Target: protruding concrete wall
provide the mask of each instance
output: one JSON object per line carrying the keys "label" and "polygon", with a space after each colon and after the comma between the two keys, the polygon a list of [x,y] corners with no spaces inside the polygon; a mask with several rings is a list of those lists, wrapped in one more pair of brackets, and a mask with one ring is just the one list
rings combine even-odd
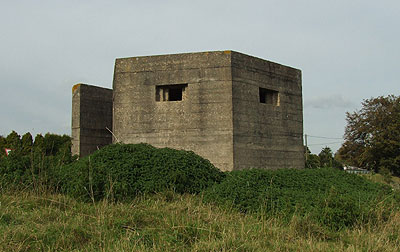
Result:
{"label": "protruding concrete wall", "polygon": [[[301,71],[296,69],[239,53],[232,52],[233,105],[233,115],[234,169],[259,168],[275,169],[280,168],[304,168],[303,125],[302,100]],[[273,102],[267,103],[260,102],[260,88],[271,92],[275,96]]]}
{"label": "protruding concrete wall", "polygon": [[89,154],[101,147],[112,143],[112,135],[106,128],[112,130],[112,102],[113,90],[84,84],[78,84],[73,86],[72,91],[72,154],[76,155],[84,156]]}
{"label": "protruding concrete wall", "polygon": [[223,171],[251,168],[275,169],[280,168],[304,168],[301,71],[296,69],[232,51],[209,52],[125,58],[116,59],[113,86],[113,90],[84,85],[74,86],[72,128],[73,142],[73,153],[83,155],[89,154],[101,146],[111,143],[111,134],[104,128],[112,128],[114,135],[113,142],[136,143],[144,142],[159,147],[169,147],[179,149],[191,150],[208,159],[217,167]]}
{"label": "protruding concrete wall", "polygon": [[[124,143],[136,143],[145,142],[158,147],[169,147],[179,149],[191,150],[209,160],[222,170],[232,170],[233,165],[232,112],[232,83],[230,61],[230,52],[208,52],[204,53],[195,53],[116,59],[113,88],[114,92],[114,113],[113,128],[115,136]],[[175,84],[186,85],[181,101],[157,101],[157,85],[161,90],[163,85],[169,86]]]}

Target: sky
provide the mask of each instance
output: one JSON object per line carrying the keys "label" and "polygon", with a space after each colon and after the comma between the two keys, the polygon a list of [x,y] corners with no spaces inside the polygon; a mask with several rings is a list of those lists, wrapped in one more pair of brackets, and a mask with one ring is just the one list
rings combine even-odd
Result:
{"label": "sky", "polygon": [[34,135],[46,132],[71,135],[71,87],[78,82],[111,88],[115,58],[221,50],[233,50],[296,68],[302,69],[304,132],[307,136],[308,145],[313,153],[318,153],[325,145],[335,151],[340,147],[346,124],[346,112],[353,112],[361,108],[361,102],[365,99],[392,94],[399,95],[400,43],[400,0],[373,1],[369,0],[338,0],[334,1],[316,0],[273,0],[221,1],[217,0],[189,1],[149,0],[145,1],[65,0],[0,0],[0,135],[6,136],[14,129],[21,135],[29,131]]}

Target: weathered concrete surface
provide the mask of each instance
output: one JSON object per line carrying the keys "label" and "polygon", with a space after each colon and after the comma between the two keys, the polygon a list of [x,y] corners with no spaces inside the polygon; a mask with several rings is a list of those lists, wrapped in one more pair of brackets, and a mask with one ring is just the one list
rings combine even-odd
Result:
{"label": "weathered concrete surface", "polygon": [[[304,168],[303,125],[302,100],[301,71],[296,69],[239,53],[232,52],[233,117],[234,169],[243,169],[251,167],[260,168]],[[259,92],[260,87],[277,92],[279,102],[275,104],[260,103]]]}
{"label": "weathered concrete surface", "polygon": [[[113,100],[112,125],[114,136],[113,142],[136,143],[145,142],[158,147],[169,147],[179,149],[191,150],[208,159],[221,170],[232,170],[256,167],[269,169],[284,168],[304,168],[303,141],[303,128],[301,71],[296,69],[232,51],[209,52],[125,58],[116,59],[113,86]],[[102,99],[109,101],[108,94],[107,98],[97,99],[100,104]],[[81,121],[85,120],[82,116]]]}
{"label": "weathered concrete surface", "polygon": [[72,89],[72,154],[77,155],[84,156],[89,154],[101,147],[112,143],[112,135],[106,128],[112,129],[112,95],[113,93],[111,89],[102,88],[84,84],[75,84]]}
{"label": "weathered concrete surface", "polygon": [[[223,170],[231,170],[233,166],[233,144],[232,133],[233,129],[232,106],[232,83],[230,63],[230,53],[217,52],[184,54],[116,59],[113,88],[114,92],[114,111],[113,130],[116,137],[124,143],[135,143],[146,142],[158,147],[169,147],[179,149],[191,150],[208,159],[215,165]],[[156,101],[156,86],[172,84],[187,84],[181,101]]]}

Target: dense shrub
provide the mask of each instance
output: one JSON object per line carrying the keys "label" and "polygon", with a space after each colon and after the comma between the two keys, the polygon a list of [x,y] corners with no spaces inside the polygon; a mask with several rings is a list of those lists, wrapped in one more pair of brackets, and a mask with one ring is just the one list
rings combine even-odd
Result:
{"label": "dense shrub", "polygon": [[[64,135],[63,136],[47,133],[44,138],[42,135],[37,135],[34,142],[29,132],[20,137],[14,130],[5,138],[0,138],[0,145],[2,153],[0,156],[0,188],[25,188],[51,190],[55,190],[59,182],[59,171],[60,167],[75,160],[71,155],[71,137]],[[12,148],[9,156],[5,156],[4,148]]]}
{"label": "dense shrub", "polygon": [[229,172],[223,182],[207,189],[204,194],[204,199],[209,202],[215,202],[221,205],[227,205],[245,212],[260,212],[266,216],[279,215],[289,220],[295,213],[295,215],[308,217],[324,225],[336,230],[353,225],[362,218],[371,217],[371,211],[376,205],[374,204],[386,196],[391,194],[391,189],[387,187],[366,180],[362,177],[335,169],[327,168],[323,169],[312,169],[296,170],[292,169],[270,170],[261,170],[255,169]]}
{"label": "dense shrub", "polygon": [[[171,190],[180,193],[203,193],[205,201],[237,209],[243,212],[257,213],[267,217],[278,216],[289,222],[294,217],[299,218],[300,223],[311,221],[311,227],[315,224],[337,230],[367,221],[380,221],[391,212],[390,204],[399,200],[398,195],[393,193],[391,188],[367,180],[362,177],[332,168],[295,170],[291,169],[271,170],[263,170],[255,169],[222,173],[209,162],[192,152],[165,148],[160,149],[147,144],[119,144],[107,146],[86,157],[74,162],[74,157],[71,156],[71,139],[67,136],[61,136],[50,134],[36,136],[34,142],[29,132],[21,138],[15,131],[5,138],[0,136],[0,147],[14,148],[9,156],[0,155],[0,189],[8,188],[41,189],[48,191],[59,191],[84,200],[100,200],[104,198],[119,200],[127,200],[143,193],[151,193]],[[395,203],[396,208],[400,205]]]}
{"label": "dense shrub", "polygon": [[205,188],[213,184],[222,180],[224,174],[216,168],[207,160],[189,151],[177,150],[166,148],[159,149],[147,144],[116,144],[107,146],[86,157],[63,168],[61,181],[65,181],[60,190],[70,195],[87,200],[91,198],[97,200],[107,197],[117,200],[122,200],[131,198],[141,193],[146,193],[159,192],[165,190],[173,190],[179,193],[198,193]]}
{"label": "dense shrub", "polygon": [[11,152],[8,157],[3,157],[0,161],[0,184],[2,187],[20,184],[25,184],[23,185],[30,184],[32,181],[31,164],[29,156],[23,156],[16,153]]}

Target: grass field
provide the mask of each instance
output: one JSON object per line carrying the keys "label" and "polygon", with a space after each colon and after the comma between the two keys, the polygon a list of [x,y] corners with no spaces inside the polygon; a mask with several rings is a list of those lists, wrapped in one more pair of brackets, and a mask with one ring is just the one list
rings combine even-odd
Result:
{"label": "grass field", "polygon": [[55,153],[36,148],[30,152],[15,153],[0,159],[0,251],[400,251],[400,210],[399,179],[373,174],[361,176],[330,168],[296,170],[292,169],[266,170],[255,169],[223,173],[195,153],[164,148],[160,149],[145,144],[131,145],[118,144],[106,147],[85,158],[75,161],[63,147]]}
{"label": "grass field", "polygon": [[327,231],[303,219],[293,218],[289,223],[285,223],[276,218],[267,219],[260,216],[249,214],[242,214],[234,210],[224,209],[203,202],[200,195],[182,195],[169,192],[140,197],[130,202],[120,203],[112,203],[105,200],[93,203],[82,203],[63,195],[55,194],[36,194],[29,192],[3,192],[0,196],[0,251],[7,251],[400,251],[400,213],[393,211],[388,221],[383,221],[379,224],[369,224],[336,232]]}
{"label": "grass field", "polygon": [[400,190],[400,178],[398,177],[393,176],[389,176],[389,178],[385,178],[385,177],[378,173],[368,173],[370,174],[361,175],[364,177],[374,182],[376,182],[389,185],[393,188],[397,190]]}

